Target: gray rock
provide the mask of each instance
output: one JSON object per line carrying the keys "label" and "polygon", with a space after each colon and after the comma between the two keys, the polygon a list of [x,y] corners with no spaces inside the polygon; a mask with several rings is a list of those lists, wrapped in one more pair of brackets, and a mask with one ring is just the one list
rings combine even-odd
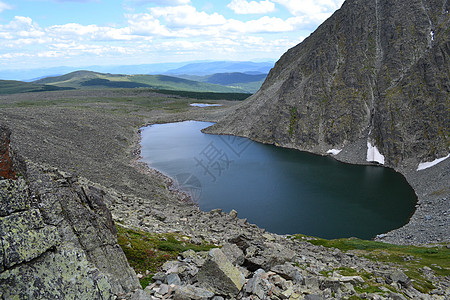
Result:
{"label": "gray rock", "polygon": [[386,283],[390,284],[394,282],[394,283],[398,283],[405,287],[407,287],[411,285],[411,281],[407,275],[403,273],[403,271],[397,269],[391,273],[386,277]]}
{"label": "gray rock", "polygon": [[115,227],[110,213],[103,201],[105,194],[96,188],[79,183],[76,178],[59,172],[53,168],[44,168],[27,161],[26,168],[25,179],[0,181],[0,205],[2,212],[0,219],[0,240],[2,245],[0,269],[0,288],[3,298],[8,299],[15,298],[28,299],[30,294],[37,299],[60,299],[67,298],[94,299],[110,299],[115,294],[127,293],[141,287],[134,272],[130,267],[122,250],[117,243]]}
{"label": "gray rock", "polygon": [[21,178],[15,180],[0,180],[0,199],[3,199],[0,202],[0,217],[3,217],[15,212],[25,210],[30,208],[30,199],[28,194],[28,190],[25,181]]}
{"label": "gray rock", "polygon": [[227,243],[226,242],[221,249],[222,251],[225,255],[230,261],[233,265],[242,265],[244,262],[244,254],[242,250],[234,244]]}
{"label": "gray rock", "polygon": [[131,296],[129,299],[130,300],[152,300],[152,299],[151,295],[146,292],[147,291],[141,290],[136,290]]}
{"label": "gray rock", "polygon": [[174,284],[175,285],[181,285],[181,280],[178,274],[177,274],[172,273],[167,275],[166,280],[167,284],[170,285]]}
{"label": "gray rock", "polygon": [[296,283],[302,283],[303,281],[303,277],[299,268],[296,267],[291,264],[287,263],[286,263],[282,265],[277,265],[271,268],[271,272],[272,271],[280,275],[285,279],[294,281]]}
{"label": "gray rock", "polygon": [[162,272],[158,272],[152,276],[152,279],[156,281],[158,281],[165,282],[167,275],[166,273]]}
{"label": "gray rock", "polygon": [[394,293],[390,293],[389,296],[390,299],[395,300],[407,300],[407,298],[400,294]]}
{"label": "gray rock", "polygon": [[248,294],[252,294],[258,296],[259,299],[264,299],[268,298],[267,296],[272,289],[273,289],[273,285],[269,282],[267,273],[264,270],[260,269],[255,272],[255,273],[253,277],[249,280],[245,286],[245,292]]}
{"label": "gray rock", "polygon": [[159,291],[158,289],[157,294],[161,295],[162,296],[163,296],[169,293],[169,286],[170,284],[179,285],[182,283],[180,281],[180,284],[171,283],[165,284],[161,284],[159,287]]}
{"label": "gray rock", "polygon": [[156,210],[152,210],[151,213],[157,220],[161,221],[165,221],[167,218],[167,217],[162,211]]}
{"label": "gray rock", "polygon": [[174,291],[175,291],[174,295],[174,299],[177,300],[187,300],[191,299],[198,300],[205,300],[214,297],[214,293],[205,289],[204,289],[190,285],[186,286],[175,286]]}
{"label": "gray rock", "polygon": [[210,250],[209,254],[209,258],[197,274],[198,282],[215,293],[215,294],[232,297],[236,296],[242,288],[245,282],[244,275],[234,266],[230,262],[220,249],[215,248]]}
{"label": "gray rock", "polygon": [[5,217],[0,217],[0,236],[2,240],[4,252],[4,268],[10,268],[21,263],[29,261],[40,256],[51,248],[57,246],[60,242],[60,237],[55,226],[46,226],[38,209],[32,209],[23,212],[15,213]]}
{"label": "gray rock", "polygon": [[324,300],[326,299],[319,295],[310,294],[312,295],[306,295],[304,299],[307,300]]}
{"label": "gray rock", "polygon": [[[280,244],[276,243],[267,243],[260,247],[263,247],[262,251],[260,250],[256,250],[251,253],[248,250],[246,254],[246,259],[253,264],[253,265],[263,269],[268,270],[277,265],[281,265],[288,261],[292,261],[295,259],[296,253],[290,249]],[[251,248],[249,247],[247,250]]]}

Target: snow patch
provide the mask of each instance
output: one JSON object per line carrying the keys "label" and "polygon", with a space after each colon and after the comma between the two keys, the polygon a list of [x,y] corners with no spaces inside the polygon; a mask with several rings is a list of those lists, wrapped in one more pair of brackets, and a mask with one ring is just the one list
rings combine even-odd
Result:
{"label": "snow patch", "polygon": [[212,104],[196,103],[191,103],[190,106],[199,107],[206,107],[219,106],[223,106],[220,104]]}
{"label": "snow patch", "polygon": [[367,148],[368,148],[367,152],[367,156],[366,161],[369,162],[376,162],[380,164],[384,164],[385,162],[385,158],[379,151],[376,146],[373,146],[368,140],[367,144]]}
{"label": "snow patch", "polygon": [[335,155],[339,154],[342,150],[343,149],[331,149],[329,150],[325,153]]}
{"label": "snow patch", "polygon": [[418,171],[426,169],[431,167],[441,162],[450,157],[450,154],[445,157],[440,158],[436,159],[435,160],[431,162],[427,162],[419,163],[417,170]]}

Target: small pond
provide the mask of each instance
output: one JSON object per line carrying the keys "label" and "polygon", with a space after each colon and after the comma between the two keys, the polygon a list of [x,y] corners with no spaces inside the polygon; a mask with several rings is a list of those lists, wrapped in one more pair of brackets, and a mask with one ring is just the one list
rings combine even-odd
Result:
{"label": "small pond", "polygon": [[360,166],[341,163],[330,157],[325,157],[304,152],[262,144],[240,137],[203,134],[200,130],[213,124],[207,122],[187,121],[177,123],[159,124],[142,128],[142,160],[152,167],[177,180],[180,188],[190,193],[201,209],[207,211],[218,208],[228,212],[234,209],[239,212],[239,216],[271,232],[282,234],[299,233],[326,238],[356,237],[369,239],[377,235],[402,226],[407,223],[414,210],[417,199],[414,192],[402,175],[390,169],[376,166]]}

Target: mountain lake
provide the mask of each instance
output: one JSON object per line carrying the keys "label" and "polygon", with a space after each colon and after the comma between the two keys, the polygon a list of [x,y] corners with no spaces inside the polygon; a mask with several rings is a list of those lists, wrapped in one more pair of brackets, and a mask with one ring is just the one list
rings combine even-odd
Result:
{"label": "mountain lake", "polygon": [[178,123],[158,124],[141,128],[141,150],[142,160],[150,166],[175,179],[177,188],[186,191],[204,212],[219,208],[226,212],[236,210],[240,218],[247,218],[248,222],[255,224],[268,231],[280,234],[291,234],[298,233],[325,238],[357,237],[367,239],[405,225],[413,213],[417,200],[416,195],[403,176],[391,169],[377,166],[364,166],[341,163],[332,158],[255,142],[242,137],[203,134],[200,130],[214,124],[208,122],[187,121]]}

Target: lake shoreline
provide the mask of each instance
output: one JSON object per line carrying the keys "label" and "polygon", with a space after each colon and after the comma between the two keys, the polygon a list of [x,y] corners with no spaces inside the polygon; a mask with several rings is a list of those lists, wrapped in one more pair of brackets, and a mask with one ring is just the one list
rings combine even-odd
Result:
{"label": "lake shoreline", "polygon": [[[449,189],[450,159],[447,159],[432,167],[421,171],[417,171],[417,166],[419,162],[415,160],[405,161],[398,168],[392,168],[388,166],[378,165],[385,168],[388,167],[403,175],[416,194],[417,198],[417,203],[415,211],[410,218],[408,223],[401,227],[377,236],[375,240],[396,244],[411,245],[419,245],[437,243],[445,243],[450,242],[450,222],[449,197]],[[304,149],[295,145],[282,145],[275,143],[265,141],[255,138],[244,136],[257,142],[274,145],[278,147],[282,147],[311,153],[324,156],[330,156],[338,161],[351,164],[360,165],[375,165],[366,161],[367,147],[367,139],[363,138],[345,147],[336,155],[325,154],[324,149]],[[214,134],[231,135],[231,133],[222,131],[214,127],[209,127],[202,132]]]}
{"label": "lake shoreline", "polygon": [[[105,187],[114,189],[121,193],[147,199],[155,199],[164,205],[176,205],[178,199],[169,193],[166,187],[162,188],[161,180],[150,174],[145,174],[138,170],[132,162],[139,128],[148,124],[173,122],[189,120],[216,122],[239,106],[240,102],[226,101],[214,101],[225,105],[221,107],[200,108],[187,107],[179,111],[165,111],[160,109],[146,108],[127,103],[128,111],[124,111],[121,102],[109,102],[110,97],[117,97],[134,100],[135,91],[120,92],[116,95],[116,91],[103,91],[101,96],[107,98],[107,102],[98,101],[98,91],[83,92],[71,91],[69,92],[51,92],[13,95],[0,97],[5,106],[0,112],[1,121],[12,130],[12,141],[27,159],[40,163],[51,165],[73,174],[78,174]],[[450,158],[437,165],[419,172],[415,171],[415,162],[405,162],[405,166],[398,170],[406,177],[418,196],[418,208],[408,224],[387,234],[383,241],[400,244],[421,244],[450,241],[449,233],[448,188],[443,183],[449,179]],[[358,156],[364,163],[366,144],[364,140],[359,146],[355,144],[354,149],[344,149],[336,159],[356,164]],[[73,102],[56,102],[63,97]],[[24,107],[21,103],[32,103],[33,106]],[[144,95],[150,99],[154,93]],[[432,193],[442,190],[437,194]]]}
{"label": "lake shoreline", "polygon": [[[200,209],[206,212],[218,208],[228,211],[234,209],[257,225],[277,234],[303,234],[331,239],[336,238],[357,237],[365,239],[373,239],[377,235],[402,226],[407,223],[415,208],[417,197],[402,175],[393,170],[374,166],[360,166],[339,162],[326,156],[253,142],[249,139],[203,134],[200,130],[212,124],[190,120],[185,122],[161,124],[147,127],[141,131],[144,161],[150,166],[180,182],[200,203]],[[230,166],[216,172],[212,164],[207,174],[203,172],[209,158],[200,154],[211,144],[232,161]],[[232,148],[240,144],[244,145],[245,155],[237,155]],[[185,185],[185,178],[179,174],[190,174],[189,178],[194,180]],[[192,160],[193,156],[206,164],[201,167]],[[266,216],[265,210],[271,211],[270,217]],[[323,222],[316,222],[317,218],[323,219]],[[336,207],[332,211],[327,207]]]}

